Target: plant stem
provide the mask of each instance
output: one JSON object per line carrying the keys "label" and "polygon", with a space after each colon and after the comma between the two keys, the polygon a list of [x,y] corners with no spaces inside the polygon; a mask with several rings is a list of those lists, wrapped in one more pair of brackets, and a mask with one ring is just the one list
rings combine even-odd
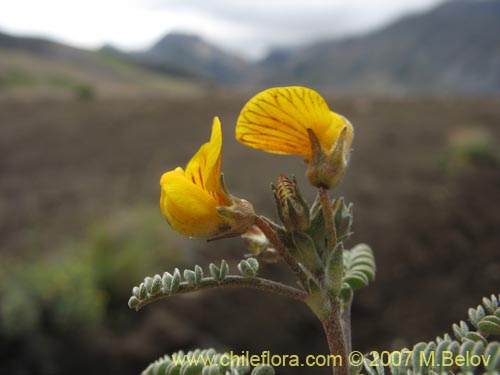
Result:
{"label": "plant stem", "polygon": [[334,220],[333,212],[327,188],[319,187],[319,196],[322,209],[329,252],[334,252],[331,256],[336,265],[333,269],[335,270],[335,280],[331,280],[333,289],[328,293],[326,298],[328,302],[324,301],[325,306],[329,302],[331,306],[326,318],[321,319],[327,339],[331,355],[339,355],[341,359],[340,364],[333,367],[333,375],[349,375],[348,353],[351,349],[350,305],[350,303],[341,310],[338,299],[338,295],[342,281],[343,269],[343,265],[342,246],[337,246],[337,235]]}
{"label": "plant stem", "polygon": [[247,288],[256,289],[267,292],[276,294],[294,299],[299,301],[303,301],[309,296],[306,292],[284,284],[270,280],[257,277],[245,277],[234,275],[229,275],[219,282],[212,277],[207,277],[202,279],[200,285],[197,287],[189,285],[187,282],[181,282],[179,288],[175,293],[171,294],[161,292],[153,296],[149,296],[143,300],[135,307],[136,311],[157,300],[169,297],[174,295],[200,291],[208,289],[223,288]]}
{"label": "plant stem", "polygon": [[290,254],[288,250],[278,236],[270,226],[267,222],[260,217],[256,215],[255,221],[255,225],[263,232],[280,255],[299,279],[303,287],[306,288],[308,284],[306,275],[305,274],[298,263]]}
{"label": "plant stem", "polygon": [[330,354],[334,356],[340,356],[341,360],[336,362],[332,368],[333,372],[333,375],[349,375],[349,366],[346,346],[345,343],[342,325],[340,321],[340,311],[338,303],[332,303],[332,310],[328,317],[322,321],[324,330],[329,346]]}
{"label": "plant stem", "polygon": [[334,224],[333,213],[330,200],[327,189],[323,187],[320,187],[319,190],[320,203],[321,203],[325,226],[328,244],[328,249],[333,249],[337,242],[337,238],[336,229]]}
{"label": "plant stem", "polygon": [[352,346],[351,323],[351,313],[352,297],[351,300],[342,306],[341,314],[341,318],[343,333],[344,336],[346,349],[347,353],[350,353],[352,350]]}

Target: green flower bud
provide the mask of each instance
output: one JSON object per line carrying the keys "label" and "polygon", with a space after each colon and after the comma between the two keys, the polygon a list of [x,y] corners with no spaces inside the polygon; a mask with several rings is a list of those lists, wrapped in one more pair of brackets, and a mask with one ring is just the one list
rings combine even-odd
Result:
{"label": "green flower bud", "polygon": [[268,248],[272,247],[268,239],[262,231],[255,225],[251,227],[243,234],[241,236],[247,248],[252,255],[259,255],[263,252],[267,250]]}
{"label": "green flower bud", "polygon": [[310,218],[309,207],[301,195],[294,177],[293,182],[284,175],[280,175],[277,186],[272,185],[272,187],[276,202],[278,214],[283,224],[287,230],[291,232],[298,231],[304,231],[310,226]]}

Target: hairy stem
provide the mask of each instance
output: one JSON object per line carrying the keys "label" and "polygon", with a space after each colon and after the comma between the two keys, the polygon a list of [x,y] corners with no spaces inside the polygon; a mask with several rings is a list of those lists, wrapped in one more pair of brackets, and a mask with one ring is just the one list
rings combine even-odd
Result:
{"label": "hairy stem", "polygon": [[307,278],[305,274],[298,263],[290,254],[288,250],[278,236],[270,226],[267,222],[260,217],[256,215],[255,221],[255,225],[263,232],[280,255],[299,279],[303,287],[306,288],[307,286]]}
{"label": "hairy stem", "polygon": [[327,297],[331,304],[331,310],[324,319],[321,319],[327,339],[331,355],[339,355],[341,359],[340,363],[333,367],[333,375],[349,375],[348,351],[350,351],[351,343],[350,308],[350,303],[341,310],[337,295],[340,291],[341,281],[342,283],[343,265],[342,246],[337,246],[338,241],[330,199],[327,188],[319,187],[319,193],[320,203],[322,208],[328,247],[328,251],[333,251],[332,259],[335,263],[335,276],[336,279],[331,281],[333,288]]}
{"label": "hairy stem", "polygon": [[341,361],[336,361],[332,369],[333,371],[333,375],[349,375],[349,367],[346,344],[344,339],[343,328],[340,319],[340,309],[338,303],[334,303],[332,306],[332,310],[328,317],[322,321],[325,334],[328,342],[330,353],[335,356],[340,356]]}
{"label": "hairy stem", "polygon": [[352,345],[351,324],[351,311],[352,299],[346,303],[342,306],[341,313],[341,319],[342,327],[345,343],[347,353],[350,353],[352,349]]}
{"label": "hairy stem", "polygon": [[218,281],[212,277],[207,277],[202,279],[200,285],[197,287],[192,286],[185,282],[180,283],[179,289],[174,294],[163,293],[159,293],[153,296],[149,296],[138,304],[135,308],[137,311],[149,304],[157,300],[179,294],[183,294],[210,289],[221,288],[247,288],[256,289],[267,292],[276,294],[294,299],[299,301],[303,301],[309,296],[306,292],[284,284],[270,280],[256,277],[245,277],[234,275],[228,275],[223,280]]}
{"label": "hairy stem", "polygon": [[328,245],[328,249],[333,249],[337,242],[337,238],[336,229],[334,223],[333,213],[330,200],[327,189],[323,187],[320,187],[319,190],[320,203],[321,203],[325,226],[327,237]]}

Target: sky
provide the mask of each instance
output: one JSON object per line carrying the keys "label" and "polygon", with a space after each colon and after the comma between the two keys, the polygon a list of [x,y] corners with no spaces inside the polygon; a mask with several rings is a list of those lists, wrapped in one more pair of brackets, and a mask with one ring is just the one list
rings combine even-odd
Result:
{"label": "sky", "polygon": [[83,48],[98,48],[108,43],[127,51],[146,49],[168,32],[177,31],[200,35],[208,41],[248,58],[260,58],[272,47],[293,46],[324,38],[339,37],[351,34],[366,32],[383,25],[405,14],[424,11],[444,1],[442,0],[141,0],[0,0],[0,31],[23,35],[46,37]]}

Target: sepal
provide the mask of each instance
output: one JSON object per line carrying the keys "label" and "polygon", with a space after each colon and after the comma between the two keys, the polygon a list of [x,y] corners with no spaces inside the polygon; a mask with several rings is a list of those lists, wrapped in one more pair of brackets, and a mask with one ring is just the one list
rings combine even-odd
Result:
{"label": "sepal", "polygon": [[348,160],[349,150],[345,150],[347,137],[347,126],[345,126],[341,132],[333,149],[329,154],[326,155],[316,135],[312,129],[308,128],[307,130],[311,146],[312,156],[307,168],[306,175],[310,183],[314,186],[319,188],[322,187],[327,189],[331,189],[338,185],[342,179]]}
{"label": "sepal", "polygon": [[290,249],[290,254],[300,263],[301,263],[314,274],[318,274],[322,270],[323,266],[322,262],[318,255],[315,244],[311,238],[306,233],[298,232],[294,232],[290,235],[295,246]]}
{"label": "sepal", "polygon": [[235,237],[243,234],[254,225],[255,219],[255,213],[252,204],[247,200],[238,198],[230,194],[225,183],[223,173],[220,176],[220,185],[222,193],[228,198],[231,204],[227,206],[223,205],[216,207],[217,214],[224,219],[224,227],[219,228],[219,234],[210,238],[209,241],[211,241],[226,238]]}

